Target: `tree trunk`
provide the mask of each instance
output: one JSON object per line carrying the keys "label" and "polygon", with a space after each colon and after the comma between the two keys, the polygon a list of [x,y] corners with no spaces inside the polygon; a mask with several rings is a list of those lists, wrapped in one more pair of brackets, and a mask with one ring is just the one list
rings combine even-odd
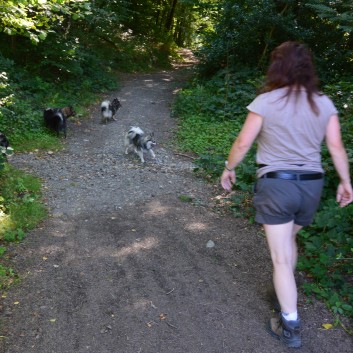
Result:
{"label": "tree trunk", "polygon": [[172,5],[167,19],[165,27],[167,31],[170,31],[172,29],[173,25],[173,23],[174,15],[178,0],[172,0]]}

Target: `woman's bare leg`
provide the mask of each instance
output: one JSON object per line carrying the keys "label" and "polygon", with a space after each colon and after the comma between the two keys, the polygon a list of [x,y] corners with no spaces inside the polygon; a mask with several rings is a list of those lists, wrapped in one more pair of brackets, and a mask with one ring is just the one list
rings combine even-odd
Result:
{"label": "woman's bare leg", "polygon": [[289,222],[289,223],[277,225],[264,225],[264,227],[269,247],[274,269],[273,274],[273,279],[275,290],[283,313],[293,313],[297,311],[297,289],[294,276],[294,272],[297,261],[298,254],[297,256],[296,234],[301,228],[301,226],[295,225],[293,221]]}

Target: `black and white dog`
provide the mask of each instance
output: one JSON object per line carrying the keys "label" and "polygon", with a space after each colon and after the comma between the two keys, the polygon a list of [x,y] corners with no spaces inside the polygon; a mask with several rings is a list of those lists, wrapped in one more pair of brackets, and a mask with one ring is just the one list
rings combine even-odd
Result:
{"label": "black and white dog", "polygon": [[44,121],[47,127],[53,130],[57,133],[57,136],[59,136],[60,131],[64,131],[64,136],[66,139],[66,129],[67,131],[66,125],[67,127],[66,121],[68,117],[75,116],[76,114],[73,108],[71,107],[65,107],[63,108],[48,108],[44,110]]}
{"label": "black and white dog", "polygon": [[[12,154],[12,149],[8,146],[10,145],[9,141],[5,135],[6,134],[4,134],[0,132],[0,170],[2,165],[4,161],[7,161],[7,156]],[[9,152],[10,148],[11,150],[11,152]],[[9,148],[9,150],[7,149]]]}
{"label": "black and white dog", "polygon": [[119,108],[122,107],[122,106],[118,98],[114,98],[111,102],[108,100],[103,101],[101,104],[102,123],[107,123],[109,119],[110,120],[116,121],[116,119],[114,117]]}
{"label": "black and white dog", "polygon": [[146,162],[143,157],[144,152],[149,152],[153,159],[156,158],[152,148],[156,145],[156,143],[153,138],[153,132],[145,134],[141,128],[134,126],[132,126],[125,136],[125,146],[126,148],[125,153],[128,154],[129,150],[133,149],[136,154],[140,157],[142,163]]}

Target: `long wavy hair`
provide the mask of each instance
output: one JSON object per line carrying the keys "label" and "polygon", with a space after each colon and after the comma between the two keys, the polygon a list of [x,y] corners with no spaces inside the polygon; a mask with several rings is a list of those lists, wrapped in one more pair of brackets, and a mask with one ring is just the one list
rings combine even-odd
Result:
{"label": "long wavy hair", "polygon": [[271,58],[269,67],[267,71],[266,78],[263,86],[260,90],[260,93],[271,92],[269,91],[285,87],[289,87],[283,98],[288,98],[294,92],[298,98],[300,93],[299,89],[302,87],[306,88],[307,98],[311,108],[316,115],[320,112],[313,98],[314,94],[319,94],[318,87],[318,78],[317,78],[311,52],[305,45],[294,41],[287,41],[275,48],[271,54]]}

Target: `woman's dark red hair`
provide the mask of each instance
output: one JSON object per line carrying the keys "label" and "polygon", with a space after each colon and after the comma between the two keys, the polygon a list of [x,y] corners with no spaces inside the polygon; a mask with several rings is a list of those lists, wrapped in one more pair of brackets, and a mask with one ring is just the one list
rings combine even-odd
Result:
{"label": "woman's dark red hair", "polygon": [[313,95],[318,93],[318,82],[312,57],[310,50],[303,44],[293,41],[287,41],[275,48],[271,54],[271,61],[266,76],[265,82],[263,87],[260,91],[260,93],[268,92],[279,88],[288,87],[288,90],[284,97],[288,97],[294,92],[299,95],[299,88],[304,87],[307,93],[307,98],[312,110],[318,115],[318,108],[313,99]]}

